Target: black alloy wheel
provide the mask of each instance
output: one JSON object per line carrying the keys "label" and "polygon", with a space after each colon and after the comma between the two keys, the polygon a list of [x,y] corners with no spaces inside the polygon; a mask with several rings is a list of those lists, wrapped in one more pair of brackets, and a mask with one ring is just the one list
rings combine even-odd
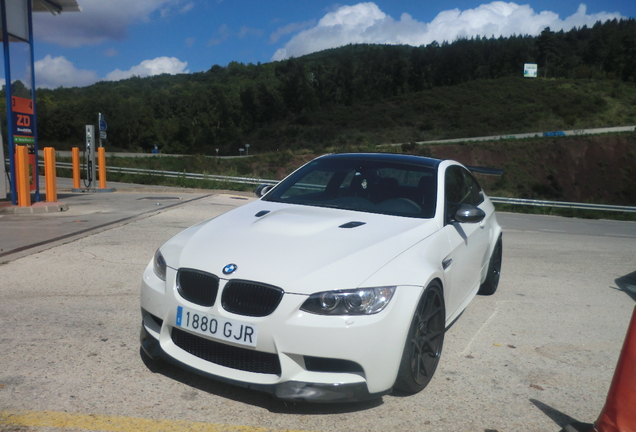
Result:
{"label": "black alloy wheel", "polygon": [[478,294],[483,295],[491,295],[495,293],[498,287],[501,272],[502,262],[502,235],[500,235],[498,239],[490,259],[486,278],[484,282],[480,287]]}
{"label": "black alloy wheel", "polygon": [[414,394],[425,388],[433,377],[441,356],[445,331],[445,307],[442,289],[438,282],[433,281],[423,294],[415,311],[406,342],[396,382],[394,388],[406,394]]}

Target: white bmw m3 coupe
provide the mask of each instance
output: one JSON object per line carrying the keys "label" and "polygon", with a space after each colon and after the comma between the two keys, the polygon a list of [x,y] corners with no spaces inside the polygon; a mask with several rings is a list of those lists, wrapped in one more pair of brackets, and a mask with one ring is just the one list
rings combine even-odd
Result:
{"label": "white bmw m3 coupe", "polygon": [[477,294],[492,294],[497,290],[502,260],[502,233],[492,204],[467,167],[453,161],[394,154],[337,154],[322,156],[306,164],[273,187],[259,188],[260,199],[184,230],[159,248],[143,273],[141,289],[141,347],[151,359],[161,359],[210,378],[270,393],[283,400],[317,402],[355,401],[376,398],[396,390],[409,395],[421,391],[430,381],[441,357],[445,331]]}

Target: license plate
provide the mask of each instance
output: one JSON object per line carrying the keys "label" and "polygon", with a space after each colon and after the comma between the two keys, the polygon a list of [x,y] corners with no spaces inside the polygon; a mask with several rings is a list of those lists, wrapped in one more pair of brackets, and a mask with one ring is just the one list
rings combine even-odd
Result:
{"label": "license plate", "polygon": [[224,341],[242,345],[255,347],[257,342],[257,337],[258,329],[256,325],[238,321],[230,320],[212,315],[202,313],[180,306],[177,307],[176,326],[177,326],[205,336]]}

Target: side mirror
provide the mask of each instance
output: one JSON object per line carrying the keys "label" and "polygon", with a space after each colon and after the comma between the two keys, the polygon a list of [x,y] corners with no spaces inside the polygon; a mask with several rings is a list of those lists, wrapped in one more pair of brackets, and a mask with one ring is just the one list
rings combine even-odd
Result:
{"label": "side mirror", "polygon": [[270,185],[262,184],[257,187],[255,191],[256,196],[260,198],[267,194],[273,187],[274,186]]}
{"label": "side mirror", "polygon": [[462,204],[455,214],[453,218],[457,221],[463,223],[478,223],[482,221],[486,216],[485,212],[477,207],[470,205],[466,204]]}

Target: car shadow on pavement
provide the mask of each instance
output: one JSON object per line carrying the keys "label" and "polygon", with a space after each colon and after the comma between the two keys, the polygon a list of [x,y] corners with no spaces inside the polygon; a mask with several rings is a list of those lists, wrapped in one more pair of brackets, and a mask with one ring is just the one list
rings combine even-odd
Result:
{"label": "car shadow on pavement", "polygon": [[615,282],[620,290],[624,291],[627,294],[636,302],[636,271],[616,279]]}
{"label": "car shadow on pavement", "polygon": [[308,403],[283,401],[275,398],[271,395],[263,392],[244,388],[206,378],[161,360],[152,360],[140,347],[140,356],[144,364],[151,372],[160,374],[168,378],[204,392],[235,401],[260,407],[273,413],[292,414],[337,414],[368,410],[384,404],[382,398],[361,402],[341,403]]}
{"label": "car shadow on pavement", "polygon": [[564,413],[561,412],[535,399],[530,399],[530,402],[533,404],[556,424],[562,428],[562,432],[588,432],[593,425],[580,422]]}

